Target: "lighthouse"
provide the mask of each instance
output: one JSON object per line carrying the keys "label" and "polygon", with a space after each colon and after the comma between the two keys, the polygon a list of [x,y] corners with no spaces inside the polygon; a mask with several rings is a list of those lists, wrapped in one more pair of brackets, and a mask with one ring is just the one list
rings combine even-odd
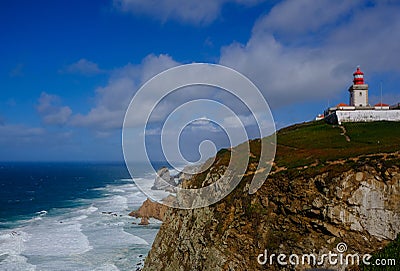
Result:
{"label": "lighthouse", "polygon": [[350,95],[350,106],[361,107],[367,107],[369,106],[368,101],[368,84],[365,84],[364,79],[364,74],[360,69],[360,67],[357,67],[357,69],[353,74],[353,82],[352,87],[351,85],[349,89]]}
{"label": "lighthouse", "polygon": [[368,100],[368,84],[365,83],[364,78],[364,74],[358,66],[356,70],[353,74],[353,83],[348,90],[350,93],[350,106],[344,103],[340,103],[333,107],[326,109],[323,117],[318,116],[316,119],[324,119],[327,123],[340,125],[345,122],[362,122],[385,121],[400,121],[400,106],[390,106],[387,104],[383,104],[382,101],[374,106],[369,105]]}

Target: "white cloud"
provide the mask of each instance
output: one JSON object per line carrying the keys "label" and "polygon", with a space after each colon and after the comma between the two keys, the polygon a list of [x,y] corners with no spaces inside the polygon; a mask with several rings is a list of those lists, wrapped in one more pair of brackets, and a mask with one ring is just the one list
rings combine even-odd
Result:
{"label": "white cloud", "polygon": [[174,20],[192,24],[208,24],[215,20],[220,14],[223,5],[229,2],[248,6],[255,5],[266,0],[201,0],[203,1],[195,0],[145,0],[147,1],[139,0],[114,0],[114,6],[119,9],[125,12],[130,12],[137,15],[142,14],[153,17],[164,22],[168,20]]}
{"label": "white cloud", "polygon": [[0,125],[0,134],[2,135],[0,138],[0,143],[5,143],[12,144],[19,143],[17,144],[34,142],[45,134],[45,130],[42,128],[33,127],[29,127],[24,125],[10,124],[2,124],[4,125]]}
{"label": "white cloud", "polygon": [[[107,85],[96,89],[96,98],[95,96],[96,105],[86,114],[77,114],[72,117],[71,124],[77,126],[91,127],[97,129],[110,129],[121,128],[126,110],[133,96],[140,86],[149,79],[160,72],[177,65],[177,62],[167,55],[149,55],[138,65],[129,64],[112,72]],[[136,117],[141,119],[141,110],[138,108]],[[143,101],[142,106],[154,106],[146,104],[146,101]]]}
{"label": "white cloud", "polygon": [[43,160],[47,161],[50,159],[55,158],[62,161],[74,159],[75,156],[69,156],[65,153],[81,152],[81,147],[73,141],[73,134],[70,130],[56,131],[50,131],[44,128],[31,126],[23,124],[11,124],[5,123],[4,125],[0,125],[0,149],[2,150],[0,153],[0,160],[7,161],[19,160],[23,161],[36,160]]}
{"label": "white cloud", "polygon": [[247,126],[257,125],[255,118],[251,115],[245,116],[237,115],[239,116],[229,116],[224,119],[223,126],[225,127],[236,128],[240,127]]}
{"label": "white cloud", "polygon": [[61,72],[68,73],[75,73],[89,76],[90,75],[94,75],[99,74],[105,72],[99,68],[98,64],[97,64],[86,59],[82,58],[76,62],[71,64],[64,68]]}
{"label": "white cloud", "polygon": [[287,48],[281,44],[271,35],[265,35],[261,37],[257,36],[252,38],[247,45],[234,44],[223,49],[220,61],[220,63],[234,68],[248,76],[259,87],[261,91],[268,100],[270,106],[275,107],[307,99],[317,99],[332,93],[336,89],[342,87],[344,77],[338,78],[338,76],[334,77],[332,73],[332,61],[328,56],[327,58],[321,57],[319,52],[310,48]]}
{"label": "white cloud", "polygon": [[38,101],[38,104],[36,108],[38,112],[41,116],[44,123],[48,124],[57,125],[62,125],[67,123],[73,111],[67,106],[60,106],[60,100],[59,96],[47,94],[46,92],[42,92],[40,97]]}
{"label": "white cloud", "polygon": [[190,123],[188,126],[191,130],[193,132],[205,131],[208,132],[221,132],[221,128],[215,123],[211,120],[208,119],[204,117],[199,119],[198,119]]}
{"label": "white cloud", "polygon": [[398,64],[400,61],[400,55],[397,53],[400,42],[400,18],[398,15],[400,11],[400,2],[397,5],[383,2],[378,2],[377,6],[358,11],[355,14],[347,24],[333,32],[326,40],[326,46],[330,53],[334,54],[335,57],[347,58],[351,61],[358,61],[358,63],[368,68],[370,72],[400,72],[400,67]]}
{"label": "white cloud", "polygon": [[317,31],[321,29],[321,27],[336,26],[338,21],[341,20],[345,21],[355,9],[360,7],[361,1],[359,0],[350,1],[344,0],[336,0],[334,6],[330,0],[321,0],[317,1],[309,0],[291,0],[287,1],[283,1],[273,7],[268,15],[263,17],[255,26],[254,31],[256,32],[267,31],[279,32],[279,36],[290,34],[291,38],[295,38],[299,34],[303,35],[308,33]]}
{"label": "white cloud", "polygon": [[146,129],[145,134],[147,136],[157,136],[161,135],[161,128],[157,127],[158,128]]}
{"label": "white cloud", "polygon": [[334,5],[326,1],[292,1],[288,0],[279,4],[255,24],[251,37],[246,44],[234,43],[222,49],[220,63],[234,68],[248,76],[261,90],[273,108],[285,105],[324,98],[330,98],[335,97],[351,83],[351,75],[356,65],[360,64],[368,75],[376,71],[390,71],[398,73],[400,69],[400,56],[397,52],[400,41],[400,7],[386,2],[366,7],[354,8],[358,2],[344,1]]}

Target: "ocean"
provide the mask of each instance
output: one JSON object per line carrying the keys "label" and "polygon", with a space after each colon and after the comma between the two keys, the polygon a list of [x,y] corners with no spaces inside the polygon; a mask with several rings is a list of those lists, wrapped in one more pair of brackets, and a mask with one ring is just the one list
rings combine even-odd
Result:
{"label": "ocean", "polygon": [[[47,270],[51,271],[62,270],[122,270],[136,270],[143,266],[144,260],[162,223],[156,220],[150,220],[150,225],[144,226],[138,225],[140,220],[128,216],[129,212],[140,207],[146,197],[135,184],[123,163],[8,163],[0,162],[0,270]],[[150,187],[153,183],[155,174],[138,163],[135,177],[148,179]]]}

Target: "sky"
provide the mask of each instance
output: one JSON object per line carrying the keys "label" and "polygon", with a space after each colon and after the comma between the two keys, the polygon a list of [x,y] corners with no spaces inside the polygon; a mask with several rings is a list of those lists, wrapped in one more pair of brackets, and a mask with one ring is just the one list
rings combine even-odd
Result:
{"label": "sky", "polygon": [[[143,84],[158,73],[181,64],[208,63],[225,65],[247,76],[259,89],[269,105],[277,128],[313,119],[328,106],[348,101],[348,88],[352,82],[352,74],[359,64],[369,86],[370,104],[378,103],[381,98],[381,85],[383,102],[391,104],[399,102],[400,54],[400,1],[334,1],[290,0],[278,1],[256,0],[159,0],[39,1],[15,1],[0,1],[0,161],[123,161],[121,134],[125,113],[131,100]],[[199,157],[198,146],[203,140],[215,140],[216,149],[227,146],[226,136],[215,123],[201,120],[211,115],[212,105],[208,108],[197,107],[199,119],[182,133],[182,152],[195,161]],[[228,105],[245,119],[249,116],[240,104],[218,88],[199,88],[183,89],[160,104],[157,112],[170,112],[191,99],[213,99]],[[160,137],[159,129],[162,118],[155,117],[148,125],[149,133],[148,147],[154,159],[160,159],[159,142],[151,137]],[[247,126],[251,138],[256,136],[250,120]],[[141,110],[137,110],[137,117],[141,117]],[[137,161],[145,158],[138,154]]]}

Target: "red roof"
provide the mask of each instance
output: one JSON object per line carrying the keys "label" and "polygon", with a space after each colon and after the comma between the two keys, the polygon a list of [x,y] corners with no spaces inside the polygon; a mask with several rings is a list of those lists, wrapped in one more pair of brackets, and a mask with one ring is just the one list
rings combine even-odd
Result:
{"label": "red roof", "polygon": [[379,103],[375,104],[375,106],[389,106],[389,104],[382,103]]}
{"label": "red roof", "polygon": [[336,106],[338,107],[349,106],[349,105],[344,103],[340,103]]}

